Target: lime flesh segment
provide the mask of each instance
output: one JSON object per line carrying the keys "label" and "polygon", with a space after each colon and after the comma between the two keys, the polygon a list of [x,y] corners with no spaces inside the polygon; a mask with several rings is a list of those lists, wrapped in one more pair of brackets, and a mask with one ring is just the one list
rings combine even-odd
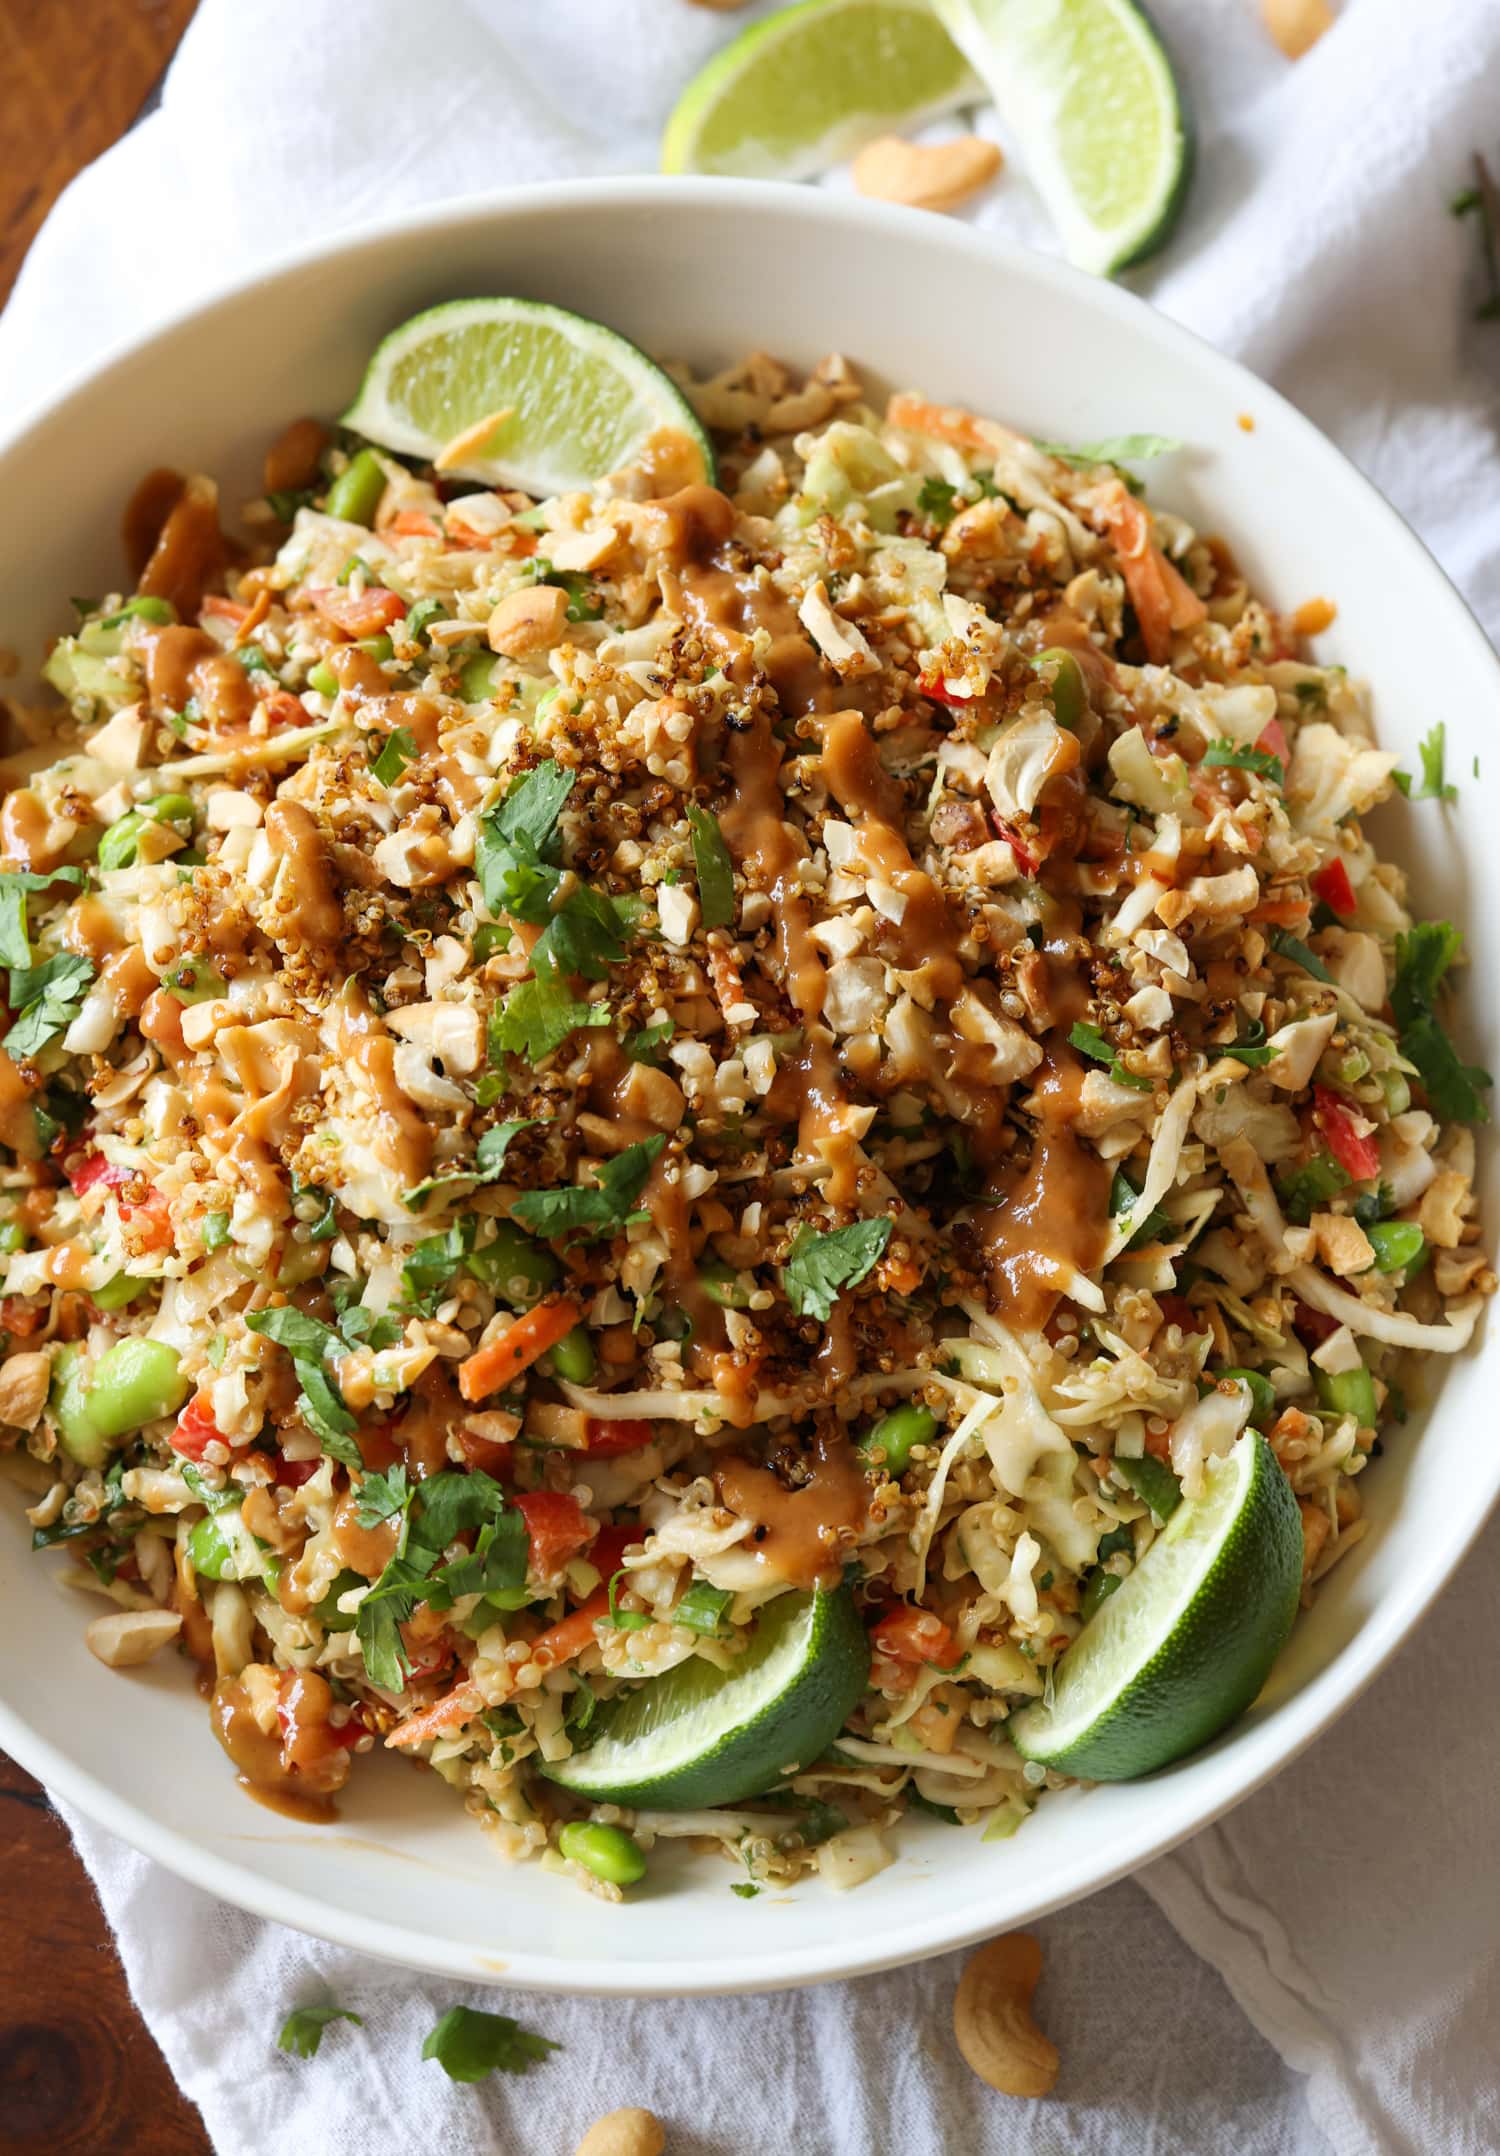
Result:
{"label": "lime flesh segment", "polygon": [[868,1643],[847,1587],[827,1592],[788,1592],[764,1607],[746,1651],[725,1670],[697,1657],[621,1693],[600,1712],[589,1748],[556,1763],[539,1762],[542,1773],[584,1798],[638,1807],[686,1809],[736,1802],[761,1793],[818,1757],[833,1740],[866,1689],[869,1667]]}
{"label": "lime flesh segment", "polygon": [[878,134],[906,129],[983,95],[974,75],[924,0],[804,0],[748,27],[699,72],[683,93],[664,131],[661,154],[663,171],[790,179],[807,177],[845,159]]}
{"label": "lime flesh segment", "polygon": [[1204,1494],[1181,1503],[1134,1571],[1092,1617],[1059,1663],[1052,1702],[1029,1705],[1011,1718],[1007,1733],[1023,1756],[1087,1780],[1125,1780],[1149,1774],[1211,1739],[1247,1707],[1258,1693],[1292,1626],[1300,1596],[1303,1542],[1297,1501],[1265,1438],[1251,1432],[1206,1468]]}
{"label": "lime flesh segment", "polygon": [[1163,244],[1177,218],[1190,176],[1192,143],[1186,107],[1167,54],[1147,16],[1129,0],[932,0],[936,13],[985,81],[1075,264],[1105,274],[1142,258]]}
{"label": "lime flesh segment", "polygon": [[648,455],[674,470],[673,485],[715,477],[714,453],[691,407],[670,378],[633,344],[608,327],[550,304],[515,297],[450,301],[411,318],[385,338],[371,360],[358,396],[342,419],[345,426],[388,450],[429,459],[492,415],[504,415],[449,469],[461,476],[542,496],[586,488]]}

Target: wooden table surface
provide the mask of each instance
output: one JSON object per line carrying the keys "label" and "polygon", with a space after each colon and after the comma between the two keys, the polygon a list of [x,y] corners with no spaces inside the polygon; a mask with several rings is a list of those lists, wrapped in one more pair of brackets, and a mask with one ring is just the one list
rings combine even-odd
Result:
{"label": "wooden table surface", "polygon": [[[0,1837],[7,1863],[0,1926],[0,2156],[207,2156],[210,2147],[197,2113],[176,2091],[164,2062],[133,2008],[98,1904],[61,1823],[34,1782],[0,1754]],[[130,127],[158,83],[197,0],[0,0],[0,303],[9,292],[30,242],[54,199],[74,173]]]}

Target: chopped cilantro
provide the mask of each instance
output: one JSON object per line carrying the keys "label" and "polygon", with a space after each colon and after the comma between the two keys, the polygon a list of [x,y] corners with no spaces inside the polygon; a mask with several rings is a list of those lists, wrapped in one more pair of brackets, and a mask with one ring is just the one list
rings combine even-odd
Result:
{"label": "chopped cilantro", "polygon": [[597,1185],[526,1192],[512,1204],[512,1216],[533,1232],[547,1236],[599,1236],[624,1226],[667,1139],[663,1134],[628,1146],[599,1167]]}
{"label": "chopped cilantro", "polygon": [[1400,1053],[1419,1071],[1433,1112],[1443,1119],[1476,1123],[1489,1121],[1489,1107],[1480,1095],[1493,1084],[1490,1075],[1480,1067],[1463,1065],[1453,1044],[1432,1010],[1441,982],[1462,947],[1462,934],[1452,923],[1428,921],[1415,924],[1410,931],[1397,937],[1395,974],[1390,999],[1399,1034]]}
{"label": "chopped cilantro", "polygon": [[1287,1218],[1293,1225],[1306,1226],[1313,1213],[1349,1184],[1350,1177],[1331,1153],[1320,1153],[1277,1181],[1276,1192]]}
{"label": "chopped cilantro", "polygon": [[309,2006],[297,2009],[287,2018],[275,2040],[279,2049],[301,2058],[310,2058],[317,2055],[325,2028],[334,2021],[343,2020],[363,2028],[363,2018],[350,2010],[330,2004]]}
{"label": "chopped cilantro", "polygon": [[945,529],[954,515],[957,490],[953,485],[935,476],[930,476],[924,479],[917,497],[917,509],[940,530]]}
{"label": "chopped cilantro", "polygon": [[85,871],[76,867],[63,867],[47,873],[18,870],[0,872],[0,964],[23,970],[31,966],[32,954],[27,925],[27,894],[47,889],[58,882],[81,884],[85,881]]}
{"label": "chopped cilantro", "polygon": [[363,1528],[372,1529],[391,1520],[404,1519],[415,1493],[403,1463],[387,1473],[370,1473],[365,1475],[357,1495],[355,1509],[357,1523]]}
{"label": "chopped cilantro", "polygon": [[297,1403],[305,1422],[319,1439],[325,1453],[345,1465],[359,1470],[364,1463],[353,1436],[357,1424],[323,1365],[327,1354],[343,1345],[332,1327],[289,1304],[246,1314],[245,1322],[249,1330],[278,1344],[291,1356],[301,1389]]}
{"label": "chopped cilantro", "polygon": [[594,890],[559,866],[558,818],[576,779],[553,760],[539,764],[512,785],[500,803],[480,819],[476,866],[486,904],[494,914],[505,913],[545,929],[530,955],[538,980],[576,974],[599,980],[624,956],[638,907]]}
{"label": "chopped cilantro", "polygon": [[673,1039],[676,1029],[675,1022],[668,1018],[628,1035],[622,1042],[625,1054],[632,1061],[659,1065],[660,1059],[658,1051]]}
{"label": "chopped cilantro", "polygon": [[496,2070],[519,2075],[561,2046],[524,2028],[511,2017],[459,2005],[449,2010],[426,2038],[422,2048],[422,2059],[437,2061],[451,2080],[466,2083],[478,2082]]}
{"label": "chopped cilantro", "polygon": [[417,758],[419,751],[417,741],[409,728],[397,726],[387,737],[379,752],[370,764],[371,775],[384,787],[392,786],[408,764]]}
{"label": "chopped cilantro", "polygon": [[643,1629],[651,1620],[649,1615],[643,1612],[619,1610],[617,1603],[620,1582],[630,1577],[623,1568],[614,1573],[609,1581],[607,1598],[609,1623],[616,1629],[629,1631]]}
{"label": "chopped cilantro", "polygon": [[482,1135],[478,1143],[473,1168],[451,1170],[444,1174],[431,1176],[402,1193],[403,1203],[409,1208],[419,1207],[431,1192],[452,1188],[467,1189],[497,1180],[502,1173],[506,1154],[513,1139],[522,1131],[533,1126],[537,1118],[509,1120],[493,1127]]}
{"label": "chopped cilantro", "polygon": [[732,860],[717,819],[711,812],[695,804],[690,804],[687,809],[702,920],[705,928],[724,927],[736,918]]}
{"label": "chopped cilantro", "polygon": [[475,1225],[474,1216],[466,1216],[451,1225],[443,1234],[422,1240],[410,1249],[403,1264],[402,1278],[406,1304],[421,1314],[430,1315],[440,1294],[473,1248]]}
{"label": "chopped cilantro", "polygon": [[13,1059],[32,1056],[67,1029],[78,1014],[85,991],[95,976],[95,967],[88,958],[69,952],[58,953],[38,966],[11,967],[9,978],[9,1003],[18,1014],[4,1038],[4,1050]]}
{"label": "chopped cilantro", "polygon": [[823,1234],[804,1229],[798,1237],[781,1272],[782,1284],[795,1312],[827,1323],[840,1290],[861,1283],[884,1254],[893,1228],[889,1217],[862,1220]]}
{"label": "chopped cilantro", "polygon": [[1419,745],[1422,774],[1420,785],[1415,785],[1409,773],[1399,770],[1392,772],[1393,781],[1406,798],[1412,801],[1435,799],[1449,804],[1458,798],[1457,786],[1445,780],[1446,724],[1440,720]]}
{"label": "chopped cilantro", "polygon": [[575,1029],[608,1023],[609,1011],[605,1003],[587,1004],[572,997],[558,980],[549,977],[521,981],[508,992],[502,1005],[491,1015],[488,1032],[488,1046],[492,1061],[505,1054],[521,1055],[528,1063],[537,1064],[556,1051]]}
{"label": "chopped cilantro", "polygon": [[1164,1523],[1176,1509],[1182,1495],[1179,1479],[1166,1463],[1148,1454],[1133,1458],[1115,1456],[1113,1463],[1114,1472],[1139,1499],[1146,1504],[1155,1518]]}
{"label": "chopped cilantro", "polygon": [[1262,1067],[1272,1060],[1276,1052],[1269,1044],[1263,1023],[1258,1018],[1242,1029],[1239,1037],[1232,1043],[1212,1045],[1207,1049],[1208,1059],[1231,1058],[1252,1069]]}
{"label": "chopped cilantro", "polygon": [[748,1899],[757,1897],[762,1890],[760,1886],[751,1882],[738,1882],[732,1884],[730,1890],[734,1895],[740,1898]]}
{"label": "chopped cilantro", "polygon": [[1238,745],[1226,738],[1210,742],[1201,762],[1206,766],[1239,769],[1268,779],[1279,788],[1285,785],[1285,775],[1281,759],[1272,753]]}

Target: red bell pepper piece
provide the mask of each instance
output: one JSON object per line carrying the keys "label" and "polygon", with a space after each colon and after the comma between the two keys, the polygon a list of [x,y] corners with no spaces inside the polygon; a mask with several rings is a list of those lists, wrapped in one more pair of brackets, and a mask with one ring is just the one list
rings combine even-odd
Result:
{"label": "red bell pepper piece", "polygon": [[1356,909],[1355,895],[1345,865],[1341,858],[1333,858],[1310,879],[1310,887],[1314,894],[1336,914],[1343,918],[1351,917]]}
{"label": "red bell pepper piece", "polygon": [[213,1419],[211,1408],[205,1393],[200,1390],[181,1412],[171,1439],[173,1449],[183,1457],[194,1462],[202,1462],[208,1443],[223,1440]]}
{"label": "red bell pepper piece", "polygon": [[963,1657],[949,1627],[933,1613],[908,1605],[901,1605],[887,1613],[873,1626],[870,1636],[872,1646],[878,1653],[898,1662],[924,1664],[942,1669],[952,1669]]}
{"label": "red bell pepper piece", "polygon": [[1380,1171],[1380,1154],[1373,1132],[1360,1129],[1365,1119],[1328,1088],[1318,1085],[1314,1087],[1315,1118],[1326,1136],[1331,1152],[1353,1182],[1376,1180]]}

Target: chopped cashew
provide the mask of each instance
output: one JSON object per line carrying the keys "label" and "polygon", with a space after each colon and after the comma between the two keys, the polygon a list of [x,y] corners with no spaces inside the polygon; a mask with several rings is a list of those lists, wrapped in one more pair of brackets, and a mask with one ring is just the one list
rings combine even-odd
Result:
{"label": "chopped cashew", "polygon": [[1288,59],[1299,60],[1333,26],[1334,18],[1326,0],[1262,0],[1262,17],[1269,35]]}
{"label": "chopped cashew", "polygon": [[1033,1935],[1016,1932],[992,1940],[972,1954],[960,1977],[953,2008],[954,2032],[961,2053],[974,2072],[991,2087],[1010,2095],[1035,2099],[1048,2093],[1055,2083],[1060,2062],[1058,2050],[1038,2027],[1031,2013],[1031,1997],[1041,1972],[1041,1949]]}
{"label": "chopped cashew", "polygon": [[[614,2111],[595,2122],[579,2145],[575,2156],[661,2156],[665,2146],[665,2129],[654,2113],[638,2107],[628,2107]],[[722,0],[700,0],[700,4],[722,4]]]}
{"label": "chopped cashew", "polygon": [[1332,1271],[1344,1277],[1351,1277],[1368,1270],[1374,1264],[1374,1251],[1362,1226],[1352,1217],[1326,1211],[1312,1214],[1310,1225],[1314,1247]]}
{"label": "chopped cashew", "polygon": [[514,591],[498,602],[489,618],[486,635],[492,650],[516,659],[534,656],[559,642],[567,625],[567,594],[557,586],[537,585]]}
{"label": "chopped cashew", "polygon": [[43,1351],[27,1351],[11,1355],[0,1366],[0,1424],[27,1429],[34,1427],[46,1402],[50,1383],[51,1361],[49,1354]]}
{"label": "chopped cashew", "polygon": [[995,177],[1002,165],[1002,153],[995,143],[967,134],[943,143],[918,145],[894,136],[881,137],[863,147],[852,163],[852,176],[856,187],[862,194],[918,208],[945,210],[955,207]]}
{"label": "chopped cashew", "polygon": [[177,1612],[162,1609],[113,1612],[95,1619],[86,1627],[85,1638],[88,1648],[100,1662],[113,1669],[137,1666],[149,1660],[182,1630],[182,1618]]}
{"label": "chopped cashew", "polygon": [[1470,1185],[1465,1177],[1449,1169],[1441,1169],[1421,1195],[1417,1217],[1428,1242],[1440,1249],[1455,1249],[1462,1240],[1464,1221],[1471,1197]]}

